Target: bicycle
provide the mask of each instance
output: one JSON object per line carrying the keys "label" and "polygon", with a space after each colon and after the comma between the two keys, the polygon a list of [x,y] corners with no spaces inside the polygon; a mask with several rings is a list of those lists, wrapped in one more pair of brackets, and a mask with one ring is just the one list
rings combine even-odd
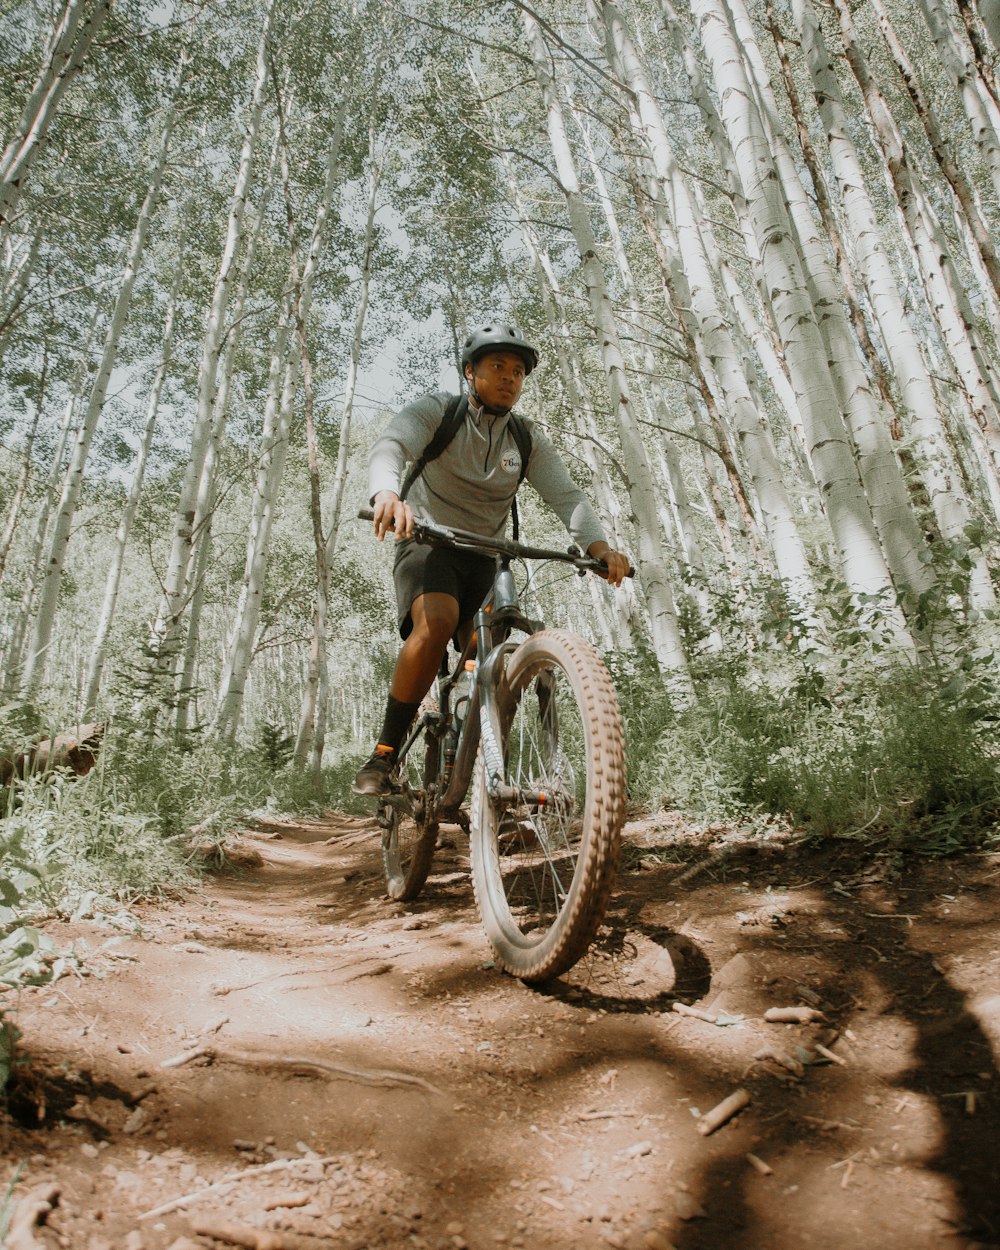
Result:
{"label": "bicycle", "polygon": [[[379,800],[378,812],[388,896],[412,901],[428,877],[441,821],[460,823],[470,834],[473,885],[477,905],[498,966],[525,981],[540,981],[564,973],[585,954],[602,922],[616,874],[625,809],[625,764],[622,723],[616,692],[604,663],[589,641],[526,617],[518,598],[511,562],[518,559],[572,563],[581,575],[606,567],[573,547],[563,551],[538,548],[417,521],[413,538],[495,555],[498,564],[492,589],[474,619],[474,633],[451,671],[445,657],[436,684],[436,701],[426,701],[397,755],[390,793]],[[462,807],[471,781],[473,785],[469,814]],[[371,521],[373,511],[363,508],[358,516]]]}

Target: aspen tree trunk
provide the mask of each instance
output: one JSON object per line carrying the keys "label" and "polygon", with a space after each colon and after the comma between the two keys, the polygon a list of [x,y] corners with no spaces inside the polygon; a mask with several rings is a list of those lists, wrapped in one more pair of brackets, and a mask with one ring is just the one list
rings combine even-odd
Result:
{"label": "aspen tree trunk", "polygon": [[885,170],[896,198],[913,251],[927,301],[962,386],[978,439],[982,440],[993,476],[1000,480],[1000,398],[986,352],[976,330],[975,317],[967,295],[958,276],[947,239],[924,192],[919,174],[911,167],[903,138],[874,80],[856,37],[852,15],[846,0],[833,0],[840,24],[846,58],[863,96],[873,129],[883,153]]}
{"label": "aspen tree trunk", "polygon": [[[610,541],[617,550],[626,550],[630,547],[620,503],[611,483],[606,463],[609,458],[597,454],[600,441],[596,417],[585,385],[579,354],[572,339],[564,294],[550,256],[543,245],[533,224],[511,162],[501,139],[495,111],[490,110],[470,57],[467,61],[468,74],[478,90],[481,106],[492,118],[497,150],[513,197],[523,240],[533,261],[544,314],[552,336],[562,343],[554,355],[564,393],[573,412],[582,417],[578,429],[583,431],[581,451],[590,472],[599,510],[608,527]],[[628,581],[612,598],[610,619],[607,614],[604,591],[590,577],[592,601],[606,647],[614,650],[635,649],[633,619],[636,592]]]}
{"label": "aspen tree trunk", "polygon": [[954,158],[951,145],[942,130],[934,110],[924,94],[919,74],[902,45],[891,22],[883,0],[869,0],[878,17],[884,40],[897,68],[926,134],[935,159],[952,189],[964,215],[995,295],[1000,296],[1000,261],[990,228],[983,215],[977,195],[969,180]]}
{"label": "aspen tree trunk", "polygon": [[815,593],[804,545],[801,541],[772,440],[751,395],[727,321],[720,309],[697,213],[687,182],[675,159],[660,107],[619,6],[611,0],[589,0],[589,7],[603,28],[607,56],[618,77],[632,85],[638,124],[633,127],[647,151],[665,205],[669,206],[674,235],[668,237],[661,217],[659,232],[670,269],[663,274],[674,290],[680,320],[699,356],[703,377],[710,368],[718,381],[720,399],[732,416],[743,460],[749,473],[778,573],[809,629],[816,628]]}
{"label": "aspen tree trunk", "polygon": [[7,698],[12,697],[19,688],[25,642],[32,619],[35,595],[38,585],[50,516],[59,494],[64,475],[66,452],[82,398],[80,393],[86,381],[86,371],[81,364],[76,393],[72,394],[66,405],[60,431],[37,516],[19,609],[15,615],[4,666],[3,694]]}
{"label": "aspen tree trunk", "polygon": [[126,549],[139,501],[147,462],[154,435],[162,389],[172,356],[176,302],[182,274],[182,265],[178,264],[175,269],[166,309],[159,362],[151,386],[144,429],[133,467],[128,497],[117,528],[106,581],[102,608],[86,672],[83,705],[83,720],[89,720],[93,717],[98,701],[107,652],[107,644],[117,603]]}
{"label": "aspen tree trunk", "polygon": [[[906,428],[915,440],[919,469],[943,537],[953,542],[963,540],[972,516],[970,502],[963,493],[939,410],[937,397],[880,236],[876,215],[853,140],[837,77],[810,0],[793,0],[793,11],[809,68],[856,260],[905,406]],[[976,560],[970,592],[971,605],[984,610],[996,602],[985,558]]]}
{"label": "aspen tree trunk", "polygon": [[109,15],[112,0],[68,0],[46,47],[43,66],[0,159],[0,244],[8,233],[30,167],[54,118],[61,98],[81,67],[94,40]]}
{"label": "aspen tree trunk", "polygon": [[828,374],[853,444],[864,493],[898,594],[911,609],[918,595],[934,586],[934,576],[921,529],[917,522],[885,420],[862,365],[858,345],[843,309],[842,291],[829,261],[793,158],[779,122],[777,108],[744,0],[725,0],[733,17],[732,32],[739,41],[750,69],[749,78],[759,105],[758,109],[786,202],[817,324],[827,346]]}
{"label": "aspen tree trunk", "polygon": [[[694,532],[679,456],[672,446],[670,457],[664,452],[665,441],[657,449],[657,459],[666,497],[661,494],[659,510],[664,533],[676,533],[676,545],[689,571],[689,585],[694,591],[687,596],[692,608],[706,630],[710,629],[711,613],[707,595],[707,580],[702,552]],[[590,167],[595,189],[608,227],[612,251],[619,271],[633,321],[638,328],[645,320],[614,207],[586,125],[574,109],[571,101],[566,103],[578,124]],[[647,388],[639,382],[636,387],[650,419],[650,424],[666,429],[670,416],[661,396],[649,394]],[[656,371],[656,360],[649,344],[642,349],[635,349],[648,376],[653,377]]]}
{"label": "aspen tree trunk", "polygon": [[32,475],[32,453],[45,399],[48,368],[48,337],[42,344],[42,359],[32,421],[26,436],[21,464],[0,542],[0,583],[2,583],[12,543],[19,523],[21,509]]}
{"label": "aspen tree trunk", "polygon": [[[271,358],[269,387],[252,510],[244,574],[228,646],[212,732],[230,740],[235,736],[242,712],[245,688],[258,627],[271,529],[279,487],[283,474],[292,418],[300,352],[297,343],[289,352],[287,343],[291,313],[282,317]],[[299,298],[303,319],[308,319],[315,275],[321,254],[333,199],[340,175],[340,158],[347,105],[346,91],[337,113],[328,156],[325,185],[312,231],[309,251],[301,277]]]}
{"label": "aspen tree trunk", "polygon": [[[726,130],[729,135],[751,223],[759,245],[763,272],[796,394],[817,481],[822,493],[840,568],[845,582],[859,604],[882,599],[891,588],[891,579],[861,484],[826,363],[828,354],[793,241],[795,234],[772,163],[768,142],[753,104],[753,92],[743,68],[742,56],[720,0],[692,0],[692,11],[698,22],[707,58],[712,66]],[[887,608],[898,644],[906,646],[907,635],[901,615]]]}
{"label": "aspen tree trunk", "polygon": [[132,294],[152,217],[157,203],[176,117],[173,105],[167,113],[156,164],[130,240],[124,272],[106,335],[101,360],[79,428],[59,507],[23,676],[24,689],[29,695],[35,691],[43,678],[54,627],[62,575],[74,518],[79,504],[91,442],[105,404],[110,377],[117,359],[120,339],[131,305]]}
{"label": "aspen tree trunk", "polygon": [[259,451],[257,472],[251,511],[245,568],[225,654],[218,706],[211,732],[230,740],[234,737],[240,719],[247,676],[259,619],[271,526],[283,473],[292,418],[298,363],[296,351],[288,348],[289,323],[287,306],[278,324],[269,367],[269,379]]}
{"label": "aspen tree trunk", "polygon": [[[308,753],[310,774],[317,791],[322,785],[322,759],[329,713],[329,672],[327,652],[327,632],[330,598],[330,573],[334,565],[342,502],[347,480],[352,419],[364,333],[368,310],[375,242],[375,220],[385,156],[379,158],[376,148],[376,120],[373,112],[369,120],[368,145],[368,184],[367,207],[360,268],[360,279],[341,415],[338,452],[330,508],[330,527],[324,539],[315,430],[313,426],[311,405],[307,406],[307,426],[317,564],[317,587],[309,661],[294,753],[295,762],[304,763]],[[380,52],[374,69],[373,96],[377,97],[381,80],[383,56]]]}
{"label": "aspen tree trunk", "polygon": [[201,617],[205,600],[205,582],[210,566],[213,542],[213,517],[217,501],[218,461],[226,427],[236,356],[242,334],[244,305],[248,294],[253,264],[266,218],[277,148],[275,140],[270,166],[264,179],[262,202],[241,258],[239,279],[232,305],[232,315],[226,335],[226,345],[218,376],[218,387],[214,401],[212,432],[199,485],[192,538],[194,567],[187,577],[192,586],[181,663],[175,715],[175,735],[179,740],[187,733],[190,707],[196,692],[196,679]]}
{"label": "aspen tree trunk", "polygon": [[[530,221],[512,173],[508,167],[508,177],[513,188],[523,236],[534,261],[546,319],[553,337],[563,343],[555,354],[563,389],[573,411],[581,416],[581,450],[591,474],[600,513],[606,521],[610,538],[616,549],[627,550],[630,544],[621,507],[607,468],[610,456],[597,454],[601,445],[596,416],[583,380],[583,372],[578,353],[572,341],[562,289],[550,257],[543,247]],[[611,604],[612,614],[607,626],[611,631],[610,649],[635,649],[635,638],[630,607],[634,607],[635,594],[631,585],[625,585],[623,594],[613,595]],[[606,619],[605,594],[591,577],[593,602],[601,604],[602,619]]]}
{"label": "aspen tree trunk", "polygon": [[993,44],[995,50],[1000,51],[1000,0],[978,0],[977,5],[979,16]]}
{"label": "aspen tree trunk", "polygon": [[175,664],[182,615],[189,597],[188,572],[190,566],[197,497],[214,423],[214,404],[226,313],[229,306],[234,268],[243,239],[243,226],[249,186],[264,105],[267,80],[266,52],[274,0],[270,0],[265,12],[257,53],[256,74],[234,188],[229,208],[225,238],[202,343],[195,416],[188,463],[182,480],[173,527],[173,537],[162,598],[149,642],[159,671],[165,673]]}
{"label": "aspen tree trunk", "polygon": [[773,0],[766,0],[767,25],[778,56],[785,91],[791,110],[800,152],[808,172],[815,206],[832,251],[842,298],[849,310],[850,320],[865,367],[876,383],[890,428],[898,429],[895,401],[885,364],[869,332],[868,324],[850,259],[850,252],[836,214],[825,170],[819,161],[802,105],[789,57],[786,42],[775,15]]}
{"label": "aspen tree trunk", "polygon": [[545,102],[549,137],[582,265],[582,275],[600,342],[601,353],[630,483],[629,496],[636,519],[639,544],[639,570],[651,617],[653,648],[658,660],[671,679],[679,698],[691,698],[691,685],[668,574],[661,552],[662,538],[657,514],[653,478],[631,408],[631,399],[616,325],[587,205],[580,191],[555,82],[550,71],[550,60],[541,29],[531,15],[524,11],[522,15],[531,48],[535,74]]}
{"label": "aspen tree trunk", "polygon": [[2,362],[10,341],[9,331],[23,312],[23,305],[29,290],[29,284],[34,272],[42,240],[41,232],[37,232],[19,249],[11,246],[10,241],[3,245],[3,261],[5,269],[0,285],[0,364]]}
{"label": "aspen tree trunk", "polygon": [[968,45],[956,28],[953,20],[939,0],[916,0],[917,6],[922,12],[943,64],[955,79],[974,138],[992,180],[995,194],[1000,198],[1000,111],[995,100],[984,88]]}

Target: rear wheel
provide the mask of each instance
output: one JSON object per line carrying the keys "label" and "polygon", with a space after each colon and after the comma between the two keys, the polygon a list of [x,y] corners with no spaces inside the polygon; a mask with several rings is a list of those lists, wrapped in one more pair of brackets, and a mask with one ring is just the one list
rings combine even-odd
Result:
{"label": "rear wheel", "polygon": [[426,817],[426,780],[436,778],[439,746],[430,722],[425,719],[399,760],[391,778],[393,791],[378,802],[377,819],[382,831],[382,849],[387,894],[393,900],[407,901],[417,897],[429,873],[436,841],[437,824]]}
{"label": "rear wheel", "polygon": [[500,747],[506,764],[506,784],[515,794],[501,801],[490,798],[482,747],[477,767],[472,807],[472,871],[477,903],[498,962],[509,972],[528,981],[547,979],[566,971],[586,952],[603,918],[617,867],[625,804],[625,768],[621,717],[611,677],[594,648],[581,638],[558,631],[544,631],[527,639],[511,655],[505,675],[512,697],[503,721]]}

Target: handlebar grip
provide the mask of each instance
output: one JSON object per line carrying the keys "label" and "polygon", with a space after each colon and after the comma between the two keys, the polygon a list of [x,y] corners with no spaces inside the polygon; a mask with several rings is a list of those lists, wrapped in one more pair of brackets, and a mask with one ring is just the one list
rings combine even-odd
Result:
{"label": "handlebar grip", "polygon": [[358,518],[364,520],[368,520],[370,521],[374,519],[374,511],[370,508],[361,508],[358,512]]}

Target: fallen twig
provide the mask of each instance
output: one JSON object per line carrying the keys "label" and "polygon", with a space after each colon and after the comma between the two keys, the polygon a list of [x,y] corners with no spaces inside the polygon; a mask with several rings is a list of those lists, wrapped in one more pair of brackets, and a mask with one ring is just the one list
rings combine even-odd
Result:
{"label": "fallen twig", "polygon": [[803,1024],[826,1020],[824,1013],[812,1007],[806,1006],[796,1006],[792,1007],[773,1007],[766,1010],[763,1017],[766,1023],[798,1023]]}
{"label": "fallen twig", "polygon": [[196,1217],[192,1222],[192,1228],[196,1234],[222,1241],[251,1250],[317,1250],[322,1245],[328,1244],[327,1240],[307,1234],[288,1232],[271,1232],[233,1221],[209,1217]]}
{"label": "fallen twig", "polygon": [[715,1024],[718,1018],[716,1014],[704,1011],[700,1009],[675,1001],[672,1005],[671,1010],[679,1015],[686,1016],[701,1020],[710,1023]]}
{"label": "fallen twig", "polygon": [[202,1057],[215,1062],[230,1063],[260,1068],[271,1068],[303,1070],[320,1074],[342,1077],[374,1085],[412,1085],[444,1098],[444,1092],[421,1077],[400,1071],[376,1069],[360,1069],[301,1056],[270,1055],[250,1052],[222,1051],[208,1045],[202,1045],[160,1065],[175,1067]]}
{"label": "fallen twig", "polygon": [[773,1175],[773,1169],[763,1160],[753,1153],[747,1153],[745,1157],[752,1167],[762,1175]]}
{"label": "fallen twig", "polygon": [[715,1131],[750,1103],[750,1096],[747,1090],[740,1088],[699,1118],[697,1125],[698,1131],[703,1135],[708,1135]]}
{"label": "fallen twig", "polygon": [[820,1043],[815,1043],[815,1050],[825,1058],[841,1066],[847,1066],[847,1060]]}
{"label": "fallen twig", "polygon": [[266,1164],[253,1166],[227,1175],[210,1185],[174,1199],[142,1214],[137,1218],[144,1220],[165,1215],[213,1194],[226,1187],[258,1175],[303,1167],[318,1167],[338,1160],[339,1156],[327,1156],[319,1158],[301,1158],[276,1160]]}

